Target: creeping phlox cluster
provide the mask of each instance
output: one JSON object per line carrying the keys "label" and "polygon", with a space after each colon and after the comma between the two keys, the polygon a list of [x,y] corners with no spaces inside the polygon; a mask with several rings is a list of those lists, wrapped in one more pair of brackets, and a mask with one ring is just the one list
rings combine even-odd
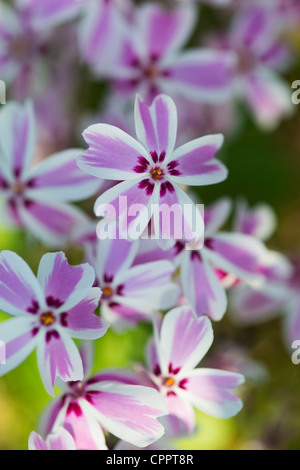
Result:
{"label": "creeping phlox cluster", "polygon": [[[238,321],[260,321],[285,306],[290,314],[285,316],[289,340],[299,336],[300,295],[296,269],[283,255],[269,250],[264,243],[275,227],[273,211],[265,204],[249,209],[245,201],[238,202],[233,229],[223,229],[232,211],[232,201],[224,197],[199,211],[197,196],[188,187],[218,184],[227,178],[227,169],[217,155],[223,143],[223,134],[236,130],[239,113],[238,101],[244,100],[258,126],[273,127],[292,110],[289,89],[279,74],[290,65],[293,53],[281,36],[287,22],[292,29],[300,9],[297,1],[284,10],[282,2],[236,2],[228,0],[186,1],[135,4],[130,0],[16,0],[13,6],[0,1],[0,77],[8,86],[12,99],[0,110],[0,192],[3,224],[25,231],[50,251],[41,258],[36,275],[19,255],[6,249],[0,253],[0,310],[14,318],[0,323],[0,339],[5,346],[5,363],[0,364],[1,377],[17,367],[36,349],[39,373],[46,390],[53,398],[43,418],[41,433],[31,432],[28,449],[108,449],[108,432],[119,439],[116,449],[170,448],[170,439],[195,432],[195,408],[216,418],[232,418],[243,407],[235,389],[244,382],[244,374],[216,368],[197,367],[213,344],[213,322],[221,321],[231,300]],[[145,348],[145,364],[135,364],[132,369],[108,369],[92,374],[94,341],[100,341],[109,327],[122,333],[144,321],[152,324],[153,334]],[[225,8],[228,28],[203,38],[204,46],[186,47],[195,29],[199,7],[203,3]],[[85,73],[108,87],[94,116],[80,111],[85,94],[79,77]],[[85,256],[82,265],[70,265],[64,252],[72,246],[80,247]],[[95,201],[94,212],[109,229],[106,237],[98,237],[88,201]],[[165,224],[161,212],[162,205],[174,209],[175,224]],[[85,127],[83,137],[88,149],[70,148]],[[128,222],[136,235],[128,238]],[[81,208],[73,203],[89,199]],[[139,211],[129,212],[134,204],[140,205]],[[62,392],[54,397],[55,384]]]}

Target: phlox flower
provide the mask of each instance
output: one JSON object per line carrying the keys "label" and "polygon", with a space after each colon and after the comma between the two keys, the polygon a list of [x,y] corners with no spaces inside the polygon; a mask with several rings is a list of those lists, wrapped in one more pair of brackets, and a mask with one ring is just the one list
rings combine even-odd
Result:
{"label": "phlox flower", "polygon": [[109,326],[98,316],[93,314],[98,305],[101,293],[100,289],[93,286],[95,279],[95,273],[92,267],[87,264],[76,266],[70,266],[63,252],[46,254],[41,259],[36,277],[22,258],[10,251],[2,251],[0,255],[0,310],[16,318],[0,323],[0,339],[5,343],[6,363],[1,365],[0,372],[1,376],[16,368],[36,347],[38,365],[41,377],[47,391],[52,395],[56,377],[60,377],[63,381],[74,380],[83,380],[83,367],[81,358],[77,348],[71,338],[88,339],[97,339],[104,335]]}
{"label": "phlox flower", "polygon": [[113,369],[104,371],[98,375],[99,379],[127,383],[140,383],[151,386],[157,389],[165,399],[168,405],[169,415],[163,418],[168,430],[172,431],[174,435],[179,435],[183,432],[192,432],[196,426],[193,406],[209,415],[219,418],[229,418],[237,414],[242,409],[242,401],[234,394],[234,389],[245,381],[241,374],[216,369],[200,368],[195,368],[206,354],[213,343],[213,332],[210,320],[205,315],[199,318],[195,317],[190,307],[184,306],[173,309],[164,316],[161,323],[155,320],[155,335],[148,345],[147,354],[147,368],[136,366],[136,372],[129,373],[124,370]]}
{"label": "phlox flower", "polygon": [[167,310],[176,305],[179,294],[179,287],[171,280],[175,270],[174,266],[170,261],[164,260],[151,261],[137,266],[132,266],[138,249],[139,242],[130,242],[118,239],[107,239],[98,241],[95,249],[89,248],[88,262],[95,268],[96,276],[96,284],[102,289],[102,295],[100,303],[100,311],[104,318],[116,329],[133,326],[140,321],[151,321],[152,315],[156,310]]}
{"label": "phlox flower", "polygon": [[137,93],[141,94],[150,103],[159,93],[166,93],[174,98],[183,97],[193,102],[218,103],[226,101],[232,96],[235,61],[235,56],[230,52],[219,53],[215,50],[207,48],[192,48],[182,51],[183,47],[187,42],[193,31],[197,14],[192,4],[178,6],[172,9],[166,9],[154,3],[147,3],[135,9],[133,18],[129,23],[123,36],[121,53],[110,67],[106,67],[103,74],[115,82],[115,91],[131,99]]}
{"label": "phlox flower", "polygon": [[55,433],[49,434],[45,440],[37,433],[33,431],[29,436],[28,449],[31,450],[76,450],[75,442],[71,434],[65,429],[61,427]]}
{"label": "phlox flower", "polygon": [[[260,283],[244,283],[237,285],[231,290],[230,295],[231,304],[232,308],[231,315],[238,323],[246,325],[259,323],[270,319],[279,314],[280,310],[286,305],[290,305],[290,300],[294,298],[292,286],[293,282],[294,272],[292,265],[287,257],[276,251],[267,250],[259,261],[257,269],[260,275]],[[266,204],[258,204],[251,209],[245,201],[241,200],[237,205],[236,212],[234,219],[234,229],[239,232],[265,240],[269,239],[273,234],[276,227],[276,217],[272,208]]]}
{"label": "phlox flower", "polygon": [[105,76],[110,74],[111,67],[113,67],[121,50],[124,33],[133,11],[133,4],[131,0],[115,0],[111,1],[103,0],[84,0],[82,3],[82,9],[78,27],[79,48],[82,58],[97,72]]}
{"label": "phlox flower", "polygon": [[59,396],[51,403],[42,420],[42,426],[45,434],[52,432],[63,426],[71,432],[74,438],[77,450],[86,450],[107,449],[104,435],[104,431],[109,432],[128,443],[138,447],[145,447],[160,439],[164,432],[164,428],[157,418],[168,413],[165,401],[158,392],[151,387],[136,385],[119,384],[108,380],[102,380],[97,376],[88,377],[92,362],[92,351],[90,345],[86,343],[80,348],[85,371],[84,380],[62,384],[63,390],[63,395]]}
{"label": "phlox flower", "polygon": [[13,103],[6,104],[0,113],[0,197],[2,201],[2,217],[4,222],[14,227],[26,228],[32,235],[48,245],[57,246],[64,243],[70,238],[70,234],[74,226],[85,219],[79,210],[67,203],[84,199],[95,193],[99,187],[99,183],[79,170],[76,164],[76,158],[83,152],[79,149],[72,149],[59,152],[53,155],[38,165],[32,167],[36,142],[35,129],[35,119],[32,104],[28,102],[24,105]]}
{"label": "phlox flower", "polygon": [[[192,141],[174,150],[177,132],[177,110],[172,98],[160,94],[149,107],[139,96],[136,100],[135,110],[136,140],[114,126],[103,124],[96,124],[87,128],[82,135],[90,148],[78,159],[78,166],[84,171],[99,178],[119,181],[123,181],[102,194],[95,203],[95,211],[98,216],[106,215],[111,219],[119,217],[120,234],[128,238],[128,216],[129,214],[132,238],[136,238],[137,226],[140,234],[144,231],[153,215],[155,236],[164,239],[183,238],[193,241],[196,237],[193,229],[198,214],[196,206],[179,185],[207,185],[223,181],[227,176],[227,170],[214,156],[224,141],[222,135],[210,135]],[[175,205],[177,225],[163,223],[160,210],[163,204],[168,208]],[[140,209],[133,214],[126,210],[138,202]],[[120,205],[120,195],[126,199],[127,205]],[[185,204],[192,210],[184,211]],[[178,225],[182,229],[178,235]],[[200,220],[200,233],[203,226]]]}

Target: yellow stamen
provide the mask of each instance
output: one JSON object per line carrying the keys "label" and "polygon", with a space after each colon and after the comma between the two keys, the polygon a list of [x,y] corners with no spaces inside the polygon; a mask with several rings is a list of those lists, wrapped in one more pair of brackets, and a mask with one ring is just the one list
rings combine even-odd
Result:
{"label": "yellow stamen", "polygon": [[55,322],[55,318],[52,312],[45,312],[47,313],[43,313],[40,318],[42,324],[44,324],[46,326],[50,325]]}

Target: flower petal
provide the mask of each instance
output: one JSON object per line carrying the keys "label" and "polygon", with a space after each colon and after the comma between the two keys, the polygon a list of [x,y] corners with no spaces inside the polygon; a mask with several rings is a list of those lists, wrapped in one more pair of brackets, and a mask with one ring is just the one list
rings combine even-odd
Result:
{"label": "flower petal", "polygon": [[138,26],[144,39],[146,48],[150,57],[161,58],[174,52],[184,45],[190,35],[194,25],[196,16],[194,8],[190,5],[186,5],[170,10],[165,9],[158,5],[149,3],[140,8],[137,12],[137,16]]}
{"label": "flower petal", "polygon": [[190,400],[192,404],[202,411],[217,418],[230,418],[238,413],[243,406],[241,400],[237,397],[233,391],[233,389],[244,382],[244,377],[240,374],[214,369],[197,369],[188,374],[187,377],[186,390],[183,392],[186,398]]}
{"label": "flower petal", "polygon": [[201,103],[218,104],[227,100],[231,97],[233,90],[233,82],[235,62],[235,56],[227,52],[225,53],[207,49],[196,49],[185,52],[179,56],[172,57],[172,62],[164,66],[167,71],[167,75],[164,80],[166,90],[173,96],[179,95],[193,101],[201,101]]}
{"label": "flower petal", "polygon": [[161,437],[164,432],[163,426],[159,422],[157,418],[167,413],[167,408],[164,400],[158,392],[152,388],[140,386],[104,382],[97,385],[95,389],[102,393],[92,395],[90,407],[93,409],[94,415],[99,421],[103,427],[116,436],[139,447],[146,447]]}
{"label": "flower petal", "polygon": [[26,200],[25,204],[21,204],[16,207],[16,217],[19,217],[22,225],[31,232],[33,236],[40,240],[45,244],[49,246],[56,247],[66,245],[72,238],[73,231],[78,224],[86,223],[87,219],[84,213],[76,207],[59,202],[50,202],[34,200]]}
{"label": "flower petal", "polygon": [[172,180],[180,184],[197,185],[206,185],[221,182],[227,178],[227,170],[222,163],[221,163],[213,158],[222,145],[224,139],[222,135],[217,135],[205,136],[190,142],[175,150],[172,159],[178,163],[176,169],[180,174],[172,176]]}
{"label": "flower petal", "polygon": [[0,341],[4,343],[5,363],[0,365],[0,377],[14,369],[24,361],[29,356],[36,346],[37,340],[35,329],[37,323],[35,318],[31,318],[28,314],[28,317],[19,317],[5,321],[0,324]]}
{"label": "flower petal", "polygon": [[243,234],[235,233],[220,232],[211,239],[206,240],[207,245],[205,245],[205,254],[216,267],[221,269],[226,272],[233,274],[243,279],[252,279],[260,277],[259,270],[259,261],[265,259],[266,249],[262,242],[251,236]]}
{"label": "flower petal", "polygon": [[32,104],[28,101],[24,106],[13,102],[8,104],[1,110],[0,117],[0,126],[1,130],[0,137],[0,147],[3,157],[7,162],[7,170],[6,175],[12,182],[16,177],[24,179],[28,175],[29,169],[31,165],[34,151],[35,139],[35,124]]}
{"label": "flower petal", "polygon": [[59,252],[57,253],[49,253],[43,256],[40,262],[38,273],[38,280],[43,290],[47,302],[55,306],[57,312],[64,312],[75,306],[84,299],[92,287],[95,279],[95,273],[93,268],[87,264],[82,264],[78,266],[73,266],[69,265],[64,253]]}
{"label": "flower petal", "polygon": [[66,312],[60,314],[62,323],[69,335],[75,338],[93,340],[102,337],[106,332],[109,326],[103,319],[94,313],[99,304],[101,292],[99,288],[92,288],[88,295],[85,298],[72,308]]}
{"label": "flower petal", "polygon": [[177,110],[174,101],[169,97],[165,95],[160,95],[155,98],[150,108],[138,95],[135,104],[135,115],[136,131],[138,139],[149,152],[156,152],[158,159],[162,159],[166,163],[170,158],[174,149],[177,135]]}
{"label": "flower petal", "polygon": [[181,265],[181,281],[184,293],[189,303],[197,314],[198,315],[207,315],[215,321],[221,320],[226,311],[227,305],[227,299],[225,291],[221,283],[218,279],[209,263],[205,258],[198,255],[198,252],[193,252],[187,254],[183,259]]}
{"label": "flower petal", "polygon": [[30,198],[47,200],[64,202],[75,201],[86,199],[96,193],[100,186],[99,181],[82,172],[77,165],[76,160],[84,151],[80,149],[70,149],[58,153],[48,158],[34,169],[30,174],[31,189],[26,192],[27,196]]}
{"label": "flower petal", "polygon": [[83,380],[84,375],[82,361],[78,350],[71,338],[60,329],[56,328],[55,330],[48,330],[42,335],[40,335],[37,350],[38,366],[42,380],[47,391],[50,395],[54,396],[54,386],[56,378],[59,377],[65,382]]}

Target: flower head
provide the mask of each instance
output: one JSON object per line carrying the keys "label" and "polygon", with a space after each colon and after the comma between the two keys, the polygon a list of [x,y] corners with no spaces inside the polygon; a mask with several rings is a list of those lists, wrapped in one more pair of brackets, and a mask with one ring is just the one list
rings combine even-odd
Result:
{"label": "flower head", "polygon": [[0,375],[3,375],[15,368],[36,348],[40,374],[48,393],[53,394],[53,388],[57,376],[65,381],[72,380],[83,380],[83,366],[79,353],[71,337],[83,339],[97,339],[104,335],[109,326],[98,316],[93,314],[98,305],[101,293],[100,289],[93,287],[95,276],[93,268],[87,264],[76,266],[70,266],[63,253],[50,253],[42,257],[36,278],[26,263],[15,253],[8,251],[3,251],[0,255],[0,309],[16,318],[0,323],[0,339],[6,344],[6,364],[1,365]]}

